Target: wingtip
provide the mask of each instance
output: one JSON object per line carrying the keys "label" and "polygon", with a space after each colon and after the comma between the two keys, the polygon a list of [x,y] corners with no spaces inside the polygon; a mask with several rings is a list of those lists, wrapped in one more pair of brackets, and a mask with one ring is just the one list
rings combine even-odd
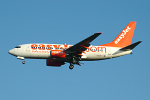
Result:
{"label": "wingtip", "polygon": [[102,32],[97,32],[99,33],[93,33],[96,34],[102,34]]}

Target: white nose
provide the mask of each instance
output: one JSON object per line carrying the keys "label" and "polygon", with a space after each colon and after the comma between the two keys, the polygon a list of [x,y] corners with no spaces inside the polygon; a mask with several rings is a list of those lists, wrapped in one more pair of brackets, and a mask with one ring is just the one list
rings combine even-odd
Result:
{"label": "white nose", "polygon": [[12,55],[14,54],[14,50],[12,49],[7,52]]}
{"label": "white nose", "polygon": [[8,53],[11,54],[12,52],[12,50],[9,50]]}

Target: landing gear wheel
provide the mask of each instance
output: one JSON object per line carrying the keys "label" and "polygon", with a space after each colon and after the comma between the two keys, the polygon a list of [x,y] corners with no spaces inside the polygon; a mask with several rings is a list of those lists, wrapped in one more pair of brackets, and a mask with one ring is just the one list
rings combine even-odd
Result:
{"label": "landing gear wheel", "polygon": [[23,61],[22,64],[25,64],[25,61]]}
{"label": "landing gear wheel", "polygon": [[70,65],[69,68],[70,69],[72,70],[74,67],[74,65]]}

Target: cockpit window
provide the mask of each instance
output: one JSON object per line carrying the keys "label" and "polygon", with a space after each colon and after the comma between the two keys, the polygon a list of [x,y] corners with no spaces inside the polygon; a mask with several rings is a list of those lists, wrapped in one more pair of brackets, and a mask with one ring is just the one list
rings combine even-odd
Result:
{"label": "cockpit window", "polygon": [[14,48],[21,48],[21,46],[17,46]]}

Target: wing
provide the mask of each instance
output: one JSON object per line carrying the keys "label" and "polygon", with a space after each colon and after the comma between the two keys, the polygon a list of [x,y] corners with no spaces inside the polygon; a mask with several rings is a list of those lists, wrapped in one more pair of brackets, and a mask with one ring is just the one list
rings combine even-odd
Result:
{"label": "wing", "polygon": [[87,38],[76,44],[69,48],[65,50],[66,52],[66,54],[70,55],[68,56],[77,57],[81,57],[82,52],[83,52],[89,47],[91,42],[102,33],[96,33]]}

